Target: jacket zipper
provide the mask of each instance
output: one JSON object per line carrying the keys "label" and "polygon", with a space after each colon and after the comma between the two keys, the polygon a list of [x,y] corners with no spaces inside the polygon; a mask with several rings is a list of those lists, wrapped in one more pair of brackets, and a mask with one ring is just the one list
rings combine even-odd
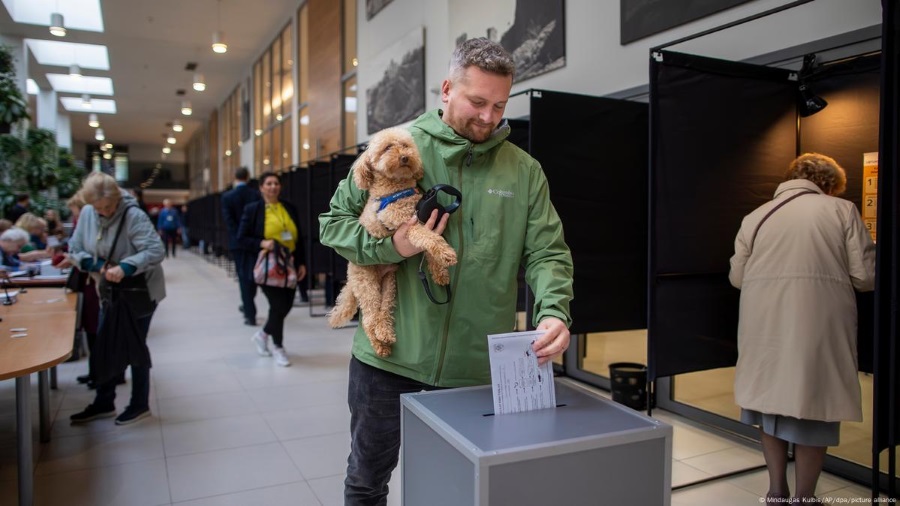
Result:
{"label": "jacket zipper", "polygon": [[[448,309],[443,328],[439,358],[434,378],[434,383],[439,385],[444,362],[449,335],[449,328],[455,300],[451,300],[448,306]],[[458,225],[459,247],[457,251],[457,258],[461,261],[463,257],[465,243],[464,236],[464,219],[462,206],[460,207]],[[458,284],[460,276],[461,263],[457,263],[457,275],[451,281],[452,288],[451,289],[452,293],[457,293]],[[465,166],[471,166],[473,153],[473,145],[469,144],[465,160]],[[462,190],[463,167],[461,163],[458,170],[458,179],[460,190]]]}

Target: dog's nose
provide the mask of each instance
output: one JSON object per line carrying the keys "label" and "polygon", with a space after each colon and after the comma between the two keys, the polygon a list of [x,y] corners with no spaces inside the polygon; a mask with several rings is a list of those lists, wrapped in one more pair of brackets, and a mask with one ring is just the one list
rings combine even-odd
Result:
{"label": "dog's nose", "polygon": [[400,157],[400,160],[402,164],[407,164],[409,161],[409,157],[405,155],[404,155]]}

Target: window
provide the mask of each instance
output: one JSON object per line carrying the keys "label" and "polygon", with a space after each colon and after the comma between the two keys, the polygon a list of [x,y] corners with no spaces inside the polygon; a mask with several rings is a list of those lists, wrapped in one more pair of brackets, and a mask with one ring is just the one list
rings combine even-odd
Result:
{"label": "window", "polygon": [[291,137],[292,133],[290,119],[293,112],[294,83],[291,74],[293,67],[291,40],[291,25],[288,24],[262,55],[254,66],[255,114],[254,138],[255,142],[254,158],[255,174],[269,170],[279,172],[287,169],[292,163]]}

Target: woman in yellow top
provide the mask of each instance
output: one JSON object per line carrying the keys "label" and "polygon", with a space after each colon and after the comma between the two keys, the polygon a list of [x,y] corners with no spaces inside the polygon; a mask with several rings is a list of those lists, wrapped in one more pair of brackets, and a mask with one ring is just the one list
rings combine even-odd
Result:
{"label": "woman in yellow top", "polygon": [[[306,275],[305,252],[296,208],[288,202],[279,200],[281,185],[278,175],[272,172],[265,172],[259,177],[260,189],[263,200],[248,204],[244,209],[239,226],[238,237],[241,247],[249,251],[272,250],[277,242],[293,253],[298,282],[302,282]],[[277,365],[285,367],[291,364],[283,345],[284,320],[293,306],[295,287],[285,288],[263,285],[261,288],[269,303],[268,318],[262,330],[255,333],[251,338],[261,356],[274,356]],[[271,350],[269,344],[270,339],[272,344]]]}

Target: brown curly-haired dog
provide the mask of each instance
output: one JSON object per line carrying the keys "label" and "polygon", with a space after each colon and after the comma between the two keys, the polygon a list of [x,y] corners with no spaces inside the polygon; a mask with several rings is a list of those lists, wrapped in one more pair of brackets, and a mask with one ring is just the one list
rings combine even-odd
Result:
{"label": "brown curly-haired dog", "polygon": [[[383,130],[375,134],[369,142],[368,147],[352,165],[354,183],[360,188],[369,192],[368,200],[358,221],[375,238],[387,237],[415,214],[415,205],[422,197],[415,185],[423,176],[422,162],[413,138],[406,129],[396,127]],[[396,264],[360,266],[350,262],[348,266],[348,279],[328,316],[330,325],[335,328],[345,325],[357,312],[357,307],[362,311],[362,326],[378,356],[388,357],[395,339],[393,313],[396,297]],[[408,238],[412,244],[424,249],[424,255],[433,279],[438,285],[447,285],[449,281],[449,267],[457,263],[456,253],[441,236],[418,223],[409,229]],[[413,190],[410,194],[393,200],[392,196],[404,194],[407,190]]]}

